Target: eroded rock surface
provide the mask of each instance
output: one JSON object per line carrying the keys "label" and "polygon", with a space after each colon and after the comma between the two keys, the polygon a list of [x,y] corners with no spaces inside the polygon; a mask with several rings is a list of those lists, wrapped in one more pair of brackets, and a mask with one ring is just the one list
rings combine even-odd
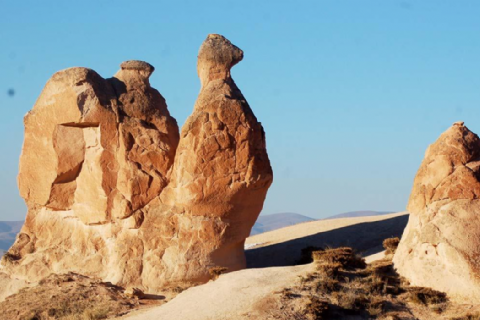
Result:
{"label": "eroded rock surface", "polygon": [[427,149],[424,159],[417,173],[407,209],[411,213],[408,224],[393,260],[399,273],[410,281],[413,285],[429,287],[445,292],[453,299],[475,303],[480,301],[480,193],[480,139],[461,122],[457,122],[440,136],[438,140]]}
{"label": "eroded rock surface", "polygon": [[[180,228],[177,241],[169,248],[167,260],[175,267],[175,274],[181,275],[188,273],[194,278],[206,279],[206,275],[201,265],[220,266],[226,267],[231,271],[245,268],[244,244],[262,208],[267,191],[272,181],[272,171],[266,150],[264,132],[245,99],[230,75],[230,69],[243,58],[243,52],[220,35],[209,35],[200,48],[197,68],[202,87],[193,112],[184,125],[174,164],[170,183],[161,195],[161,201],[170,207]],[[194,237],[182,226],[196,226],[199,230],[198,237]],[[200,246],[204,249],[201,254],[191,249]],[[198,264],[198,268],[191,268],[193,260]]]}
{"label": "eroded rock surface", "polygon": [[199,51],[198,68],[202,89],[192,114],[187,121],[180,136],[175,119],[170,116],[165,100],[149,83],[149,77],[154,70],[153,66],[141,61],[128,61],[121,64],[121,69],[113,78],[104,79],[92,70],[84,68],[72,68],[58,72],[49,80],[33,109],[25,117],[25,137],[18,180],[21,194],[29,207],[26,221],[15,243],[2,260],[0,271],[12,278],[34,283],[53,273],[74,272],[103,279],[122,286],[135,287],[147,293],[157,293],[163,286],[177,282],[203,282],[209,279],[208,269],[215,266],[226,267],[231,271],[245,267],[243,244],[262,208],[267,191],[272,181],[272,172],[266,151],[264,130],[229,74],[231,67],[243,58],[243,52],[220,35],[209,35]]}

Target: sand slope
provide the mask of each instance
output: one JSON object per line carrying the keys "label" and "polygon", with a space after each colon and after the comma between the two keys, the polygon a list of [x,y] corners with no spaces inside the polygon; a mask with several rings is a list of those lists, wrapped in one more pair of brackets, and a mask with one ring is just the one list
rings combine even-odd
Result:
{"label": "sand slope", "polygon": [[268,296],[277,294],[284,288],[298,281],[299,277],[312,270],[313,264],[300,266],[259,269],[247,269],[223,275],[218,279],[201,286],[191,288],[182,293],[171,301],[161,307],[156,307],[147,311],[135,313],[119,319],[140,320],[156,320],[160,319],[179,320],[201,320],[266,319],[265,311],[256,304]]}
{"label": "sand slope", "polygon": [[401,237],[408,220],[408,212],[402,212],[387,215],[312,221],[268,232],[247,238],[245,247],[250,248],[246,252],[248,268],[258,268],[295,265],[301,254],[302,249],[309,246],[324,247],[328,246],[332,247],[349,246],[366,256],[383,251],[382,243],[384,239],[392,237]]}
{"label": "sand slope", "polygon": [[253,227],[251,231],[250,236],[290,226],[305,222],[316,220],[312,218],[302,215],[295,213],[275,213],[277,214],[264,215],[259,216]]}

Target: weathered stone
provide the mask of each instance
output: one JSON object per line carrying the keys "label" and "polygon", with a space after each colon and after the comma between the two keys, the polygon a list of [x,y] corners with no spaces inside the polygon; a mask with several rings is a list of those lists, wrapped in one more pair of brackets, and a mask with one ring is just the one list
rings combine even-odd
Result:
{"label": "weathered stone", "polygon": [[407,209],[410,213],[409,221],[393,260],[399,273],[410,281],[412,285],[430,287],[445,292],[453,299],[461,301],[479,302],[480,296],[480,223],[480,139],[459,121],[450,128],[433,144],[427,150],[424,159],[417,173]]}
{"label": "weathered stone", "polygon": [[154,68],[144,62],[130,61],[122,64],[122,68],[114,78],[105,80],[92,70],[83,68],[72,68],[58,72],[49,80],[35,106],[25,117],[25,139],[20,162],[19,184],[20,192],[29,207],[26,221],[16,242],[9,251],[16,259],[11,263],[4,263],[3,271],[29,281],[37,281],[51,273],[76,272],[108,279],[124,273],[137,282],[141,281],[137,267],[135,276],[130,269],[124,270],[112,252],[120,240],[129,251],[126,259],[141,260],[142,250],[135,250],[143,240],[137,239],[135,232],[143,223],[143,208],[153,199],[158,196],[167,183],[179,138],[178,128],[175,119],[170,116],[164,99],[157,90],[150,87],[148,79]]}
{"label": "weathered stone", "polygon": [[[198,272],[193,278],[205,279],[209,277],[206,268],[191,269],[189,261],[194,260],[201,266],[217,266],[227,267],[230,271],[245,268],[244,243],[262,208],[267,191],[272,181],[272,171],[266,151],[264,130],[230,75],[230,69],[243,58],[243,52],[220,35],[209,35],[200,48],[197,68],[202,87],[193,112],[183,127],[170,183],[161,195],[162,202],[172,207],[173,212],[183,219],[177,225],[194,226],[202,231],[196,239],[192,239],[190,232],[179,229],[178,240],[169,250],[169,261],[179,269],[178,274]],[[191,251],[191,246],[202,246],[201,256],[195,249],[190,257],[183,253]],[[183,260],[183,265],[177,264]]]}
{"label": "weathered stone", "polygon": [[57,72],[47,84],[35,106],[25,118],[25,140],[20,162],[19,185],[21,194],[29,207],[26,221],[17,240],[3,260],[0,270],[9,277],[35,282],[53,273],[75,272],[150,293],[158,293],[162,286],[175,282],[203,282],[209,279],[209,269],[216,266],[236,270],[245,267],[244,242],[262,208],[267,191],[272,181],[272,172],[267,154],[263,129],[230,76],[230,68],[243,58],[243,52],[222,36],[210,35],[200,49],[198,67],[202,88],[193,113],[186,122],[180,137],[175,119],[170,116],[164,98],[150,86],[148,79],[154,69],[149,63],[127,60],[113,78],[105,80],[92,70],[79,67]]}

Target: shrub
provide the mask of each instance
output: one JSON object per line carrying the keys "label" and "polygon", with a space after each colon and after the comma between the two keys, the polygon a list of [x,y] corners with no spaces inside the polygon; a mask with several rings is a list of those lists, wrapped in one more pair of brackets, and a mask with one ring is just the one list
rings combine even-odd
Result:
{"label": "shrub", "polygon": [[389,238],[384,240],[383,243],[383,247],[384,247],[386,251],[385,254],[388,255],[393,254],[395,253],[397,248],[400,241],[401,240],[397,237],[393,237],[395,238]]}
{"label": "shrub", "polygon": [[321,300],[316,297],[312,297],[309,302],[305,307],[305,313],[312,316],[316,319],[319,319],[327,313],[329,308],[329,305],[327,301]]}
{"label": "shrub", "polygon": [[385,311],[386,307],[386,302],[382,297],[378,296],[374,296],[370,298],[370,299],[367,310],[370,315],[373,316],[378,316],[382,314]]}
{"label": "shrub", "polygon": [[293,292],[291,288],[285,288],[280,292],[284,298],[288,299],[292,299],[301,297],[300,295]]}
{"label": "shrub", "polygon": [[334,293],[333,296],[337,301],[337,305],[343,309],[351,311],[356,311],[365,310],[368,306],[369,302],[368,298],[364,294],[359,291],[344,288],[343,290]]}
{"label": "shrub", "polygon": [[447,298],[445,293],[428,288],[420,287],[410,287],[408,289],[409,297],[410,301],[419,304],[427,305],[439,304],[447,302]]}
{"label": "shrub", "polygon": [[366,278],[362,281],[365,292],[369,294],[385,294],[387,290],[388,280],[387,282],[383,279],[377,275],[374,274],[369,277]]}
{"label": "shrub", "polygon": [[353,268],[351,269],[360,268],[365,268],[366,266],[365,260],[361,257],[354,253],[353,248],[343,247],[341,248],[329,249],[321,251],[314,251],[312,254],[313,260],[316,262],[330,263],[333,264],[338,263],[344,268]]}
{"label": "shrub", "polygon": [[333,278],[337,278],[339,274],[339,269],[343,266],[339,263],[326,263],[322,264],[317,264],[317,269],[321,276],[326,277]]}
{"label": "shrub", "polygon": [[316,292],[327,293],[335,292],[339,290],[341,288],[338,280],[330,278],[323,277],[317,281],[314,288],[315,288]]}

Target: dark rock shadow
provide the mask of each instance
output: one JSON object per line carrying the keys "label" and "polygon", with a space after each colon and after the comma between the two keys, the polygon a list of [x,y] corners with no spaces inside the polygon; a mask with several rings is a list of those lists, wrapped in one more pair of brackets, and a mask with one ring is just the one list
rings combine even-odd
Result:
{"label": "dark rock shadow", "polygon": [[161,295],[149,294],[144,294],[142,297],[142,299],[149,300],[163,300],[167,297]]}
{"label": "dark rock shadow", "polygon": [[285,242],[262,247],[245,251],[247,262],[247,268],[260,268],[280,266],[288,266],[295,265],[300,258],[302,249],[309,246],[324,247],[337,247],[346,246],[354,248],[359,253],[365,256],[378,253],[384,250],[382,244],[384,239],[394,237],[401,237],[408,221],[409,214],[396,217],[385,220],[362,223],[319,233],[301,238],[289,240]]}

